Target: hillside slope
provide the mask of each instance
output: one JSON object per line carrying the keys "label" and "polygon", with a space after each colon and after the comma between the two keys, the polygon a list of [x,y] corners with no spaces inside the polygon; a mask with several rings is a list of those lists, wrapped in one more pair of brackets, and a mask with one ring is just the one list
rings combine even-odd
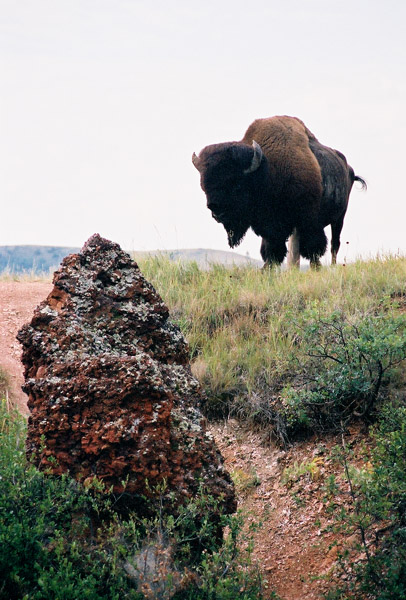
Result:
{"label": "hillside slope", "polygon": [[[258,559],[269,586],[269,598],[274,589],[283,600],[316,600],[333,585],[331,579],[343,550],[349,547],[362,563],[366,556],[360,549],[360,528],[350,522],[346,532],[336,528],[340,511],[351,510],[352,496],[345,465],[337,457],[345,447],[352,474],[357,469],[366,482],[372,468],[367,456],[372,443],[368,423],[379,418],[381,407],[388,402],[405,405],[404,387],[406,280],[406,259],[389,259],[326,269],[316,272],[264,272],[247,268],[200,270],[195,266],[150,258],[140,262],[143,273],[157,288],[170,308],[172,318],[180,325],[189,341],[194,370],[206,393],[205,413],[218,419],[209,424],[236,485],[240,508],[246,516],[247,527],[252,523],[263,523],[253,534],[255,544],[254,557]],[[2,281],[0,285],[1,364],[19,384],[22,380],[15,335],[20,326],[29,319],[36,304],[47,294],[50,283]],[[357,352],[358,337],[348,337],[354,333],[361,334],[361,352],[382,363],[384,383],[374,401],[374,410],[366,421],[354,407],[359,407],[360,381],[365,392],[375,365],[370,358],[365,370],[349,372],[342,367],[342,378],[332,367],[341,356],[335,352],[342,342],[349,351],[348,357],[357,368],[364,359]],[[326,335],[331,329],[319,329],[326,324],[339,332],[331,358],[314,352],[318,345],[306,346],[306,335]],[[324,393],[321,411],[326,406],[342,410],[340,422],[323,420],[311,380],[305,378],[307,368]],[[296,419],[287,439],[278,433],[277,426],[290,417]],[[368,544],[375,550],[374,522],[370,520]],[[388,500],[396,491],[384,486],[379,493]],[[337,392],[346,402],[342,405],[332,403]],[[343,397],[348,381],[352,382],[349,397]],[[315,422],[306,413],[309,409],[319,417]],[[346,583],[349,577],[340,572],[339,582]],[[406,474],[400,471],[403,480],[399,493],[403,493]],[[381,597],[401,600],[401,596],[392,594]],[[312,393],[310,405],[305,394],[309,388]],[[395,358],[397,362],[390,370],[387,366]],[[349,595],[333,596],[347,600]],[[14,359],[5,364],[4,356]]]}
{"label": "hillside slope", "polygon": [[[240,510],[244,512],[248,523],[264,522],[254,535],[255,546],[254,557],[259,560],[270,589],[276,590],[284,600],[315,600],[326,586],[319,581],[312,581],[312,576],[328,571],[334,562],[335,554],[328,551],[333,536],[321,537],[320,530],[329,521],[322,503],[321,487],[333,467],[326,464],[320,468],[320,476],[313,480],[307,476],[297,482],[301,489],[292,494],[292,488],[281,483],[284,470],[297,462],[311,461],[318,446],[315,440],[303,443],[286,451],[264,444],[264,436],[244,427],[237,421],[232,419],[220,424],[211,424],[211,430],[225,458],[226,465],[236,482]],[[31,319],[34,308],[47,296],[51,289],[50,282],[0,281],[0,367],[7,373],[10,383],[9,393],[23,414],[27,414],[26,397],[21,390],[23,379],[19,344],[15,338],[20,327]],[[336,441],[333,437],[324,442],[325,455]],[[298,496],[304,499],[298,503]]]}
{"label": "hillside slope", "polygon": [[73,247],[30,245],[14,245],[12,246],[0,246],[0,272],[5,271],[12,273],[19,274],[26,272],[47,273],[53,268],[57,267],[65,256],[78,251],[78,248]]}

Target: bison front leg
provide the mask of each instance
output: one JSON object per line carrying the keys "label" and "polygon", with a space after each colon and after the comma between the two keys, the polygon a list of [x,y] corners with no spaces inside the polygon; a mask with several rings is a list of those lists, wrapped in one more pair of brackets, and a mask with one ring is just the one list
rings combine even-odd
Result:
{"label": "bison front leg", "polygon": [[327,239],[323,229],[319,227],[316,228],[309,228],[305,229],[299,228],[299,239],[300,255],[310,260],[311,266],[317,268],[320,266],[320,259],[325,253],[327,245]]}
{"label": "bison front leg", "polygon": [[262,258],[264,261],[266,266],[280,265],[283,261],[286,255],[287,251],[286,244],[284,240],[279,240],[271,239],[263,237],[260,250]]}

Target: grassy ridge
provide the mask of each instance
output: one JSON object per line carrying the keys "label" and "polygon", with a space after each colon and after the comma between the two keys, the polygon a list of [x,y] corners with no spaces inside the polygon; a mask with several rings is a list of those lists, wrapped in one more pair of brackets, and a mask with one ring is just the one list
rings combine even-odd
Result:
{"label": "grassy ridge", "polygon": [[161,258],[142,261],[140,267],[147,279],[153,283],[169,306],[173,318],[182,329],[189,342],[194,371],[202,383],[207,395],[206,412],[210,415],[240,414],[244,417],[266,422],[273,402],[309,361],[309,346],[302,343],[302,329],[311,323],[315,313],[326,319],[333,314],[340,314],[344,320],[354,323],[362,317],[381,314],[394,316],[406,298],[406,258],[383,257],[375,260],[313,271],[262,271],[251,267],[229,269],[216,265],[209,271],[200,271],[196,264],[174,264]]}

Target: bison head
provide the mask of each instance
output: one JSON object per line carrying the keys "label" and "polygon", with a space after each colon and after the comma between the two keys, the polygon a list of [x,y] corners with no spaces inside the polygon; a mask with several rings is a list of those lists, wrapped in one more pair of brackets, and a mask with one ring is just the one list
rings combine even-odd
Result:
{"label": "bison head", "polygon": [[254,141],[252,146],[236,142],[211,145],[204,148],[199,155],[193,154],[192,161],[201,176],[201,186],[207,197],[207,205],[216,221],[222,223],[227,233],[229,246],[234,247],[240,243],[251,224],[251,217],[257,194],[257,179],[262,167],[266,161],[259,145]]}

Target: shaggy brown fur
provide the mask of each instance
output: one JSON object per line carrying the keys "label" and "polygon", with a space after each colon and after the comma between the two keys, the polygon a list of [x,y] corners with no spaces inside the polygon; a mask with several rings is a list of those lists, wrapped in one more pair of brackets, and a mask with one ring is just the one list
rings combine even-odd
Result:
{"label": "shaggy brown fur", "polygon": [[259,144],[268,161],[270,169],[270,175],[274,186],[278,185],[278,191],[282,192],[285,188],[293,186],[297,189],[305,192],[315,198],[315,204],[319,208],[322,189],[322,177],[320,167],[309,146],[309,137],[315,139],[314,135],[309,131],[300,119],[284,116],[255,120],[249,127],[241,142],[251,146],[254,140]]}

